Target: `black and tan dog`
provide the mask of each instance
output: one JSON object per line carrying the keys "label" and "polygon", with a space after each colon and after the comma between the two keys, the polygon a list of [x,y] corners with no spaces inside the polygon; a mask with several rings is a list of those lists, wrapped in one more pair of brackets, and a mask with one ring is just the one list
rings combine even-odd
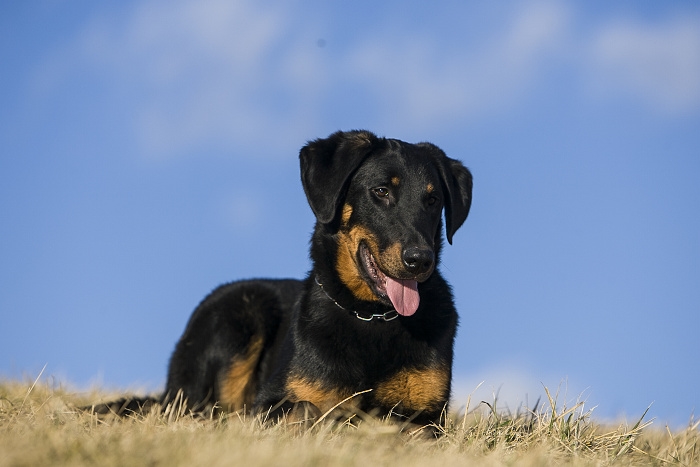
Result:
{"label": "black and tan dog", "polygon": [[[158,402],[165,405],[179,393],[191,410],[206,410],[216,406],[228,410],[283,410],[301,402],[323,413],[345,400],[344,409],[402,416],[417,423],[437,422],[450,397],[453,345],[458,318],[450,288],[437,269],[442,243],[442,213],[444,208],[448,242],[467,217],[471,205],[472,176],[459,161],[448,158],[441,149],[429,143],[411,144],[393,139],[380,138],[367,131],[349,131],[311,142],[300,151],[301,178],[308,201],[317,219],[311,243],[312,270],[305,280],[253,280],[229,283],[216,289],[196,308],[170,360],[165,394]],[[130,411],[145,401],[132,399],[119,404],[104,404],[99,410]]]}

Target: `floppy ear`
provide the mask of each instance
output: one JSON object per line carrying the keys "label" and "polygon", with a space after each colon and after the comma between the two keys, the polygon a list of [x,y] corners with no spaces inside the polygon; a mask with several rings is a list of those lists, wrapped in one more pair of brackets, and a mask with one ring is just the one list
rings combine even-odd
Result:
{"label": "floppy ear", "polygon": [[372,132],[358,130],[346,132],[338,131],[327,138],[311,141],[300,150],[300,164],[302,184],[310,206],[318,221],[322,223],[329,223],[334,220],[345,195],[352,175],[368,155],[373,145],[378,139]]}
{"label": "floppy ear", "polygon": [[455,232],[459,229],[466,219],[469,213],[472,200],[472,188],[473,184],[471,172],[459,161],[446,156],[444,152],[435,146],[429,143],[421,143],[432,148],[436,156],[438,169],[442,180],[443,190],[445,197],[445,208],[446,236],[449,243],[452,244],[452,238]]}
{"label": "floppy ear", "polygon": [[449,243],[452,244],[452,238],[454,233],[459,229],[466,219],[470,210],[472,199],[472,194],[473,180],[471,172],[458,160],[447,158],[450,166],[450,172],[447,178],[451,175],[451,180],[444,182],[448,192],[448,202],[446,206],[445,216],[446,220],[446,235]]}

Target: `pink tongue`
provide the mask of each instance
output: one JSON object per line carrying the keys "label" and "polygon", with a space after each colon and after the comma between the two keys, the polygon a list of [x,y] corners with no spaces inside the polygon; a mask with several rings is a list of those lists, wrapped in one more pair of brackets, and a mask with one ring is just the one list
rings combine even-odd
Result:
{"label": "pink tongue", "polygon": [[417,289],[417,281],[413,280],[397,280],[386,276],[386,287],[387,293],[394,307],[399,314],[405,316],[410,316],[414,314],[418,307],[420,299]]}

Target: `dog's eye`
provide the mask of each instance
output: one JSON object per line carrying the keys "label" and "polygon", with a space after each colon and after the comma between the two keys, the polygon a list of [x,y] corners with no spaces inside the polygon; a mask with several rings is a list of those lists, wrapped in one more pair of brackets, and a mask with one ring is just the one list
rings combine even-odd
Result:
{"label": "dog's eye", "polygon": [[379,188],[375,188],[372,190],[377,197],[381,198],[385,198],[389,197],[389,191],[387,188],[383,187],[377,187]]}
{"label": "dog's eye", "polygon": [[427,204],[431,206],[435,205],[438,201],[438,198],[435,196],[430,196],[427,201]]}

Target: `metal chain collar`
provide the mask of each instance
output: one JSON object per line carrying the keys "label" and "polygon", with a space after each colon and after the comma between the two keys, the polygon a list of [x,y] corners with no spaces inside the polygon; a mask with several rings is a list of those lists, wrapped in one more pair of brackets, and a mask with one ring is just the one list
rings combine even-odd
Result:
{"label": "metal chain collar", "polygon": [[327,293],[322,284],[319,280],[317,275],[315,279],[316,284],[320,287],[321,291],[337,306],[342,310],[347,311],[354,314],[356,318],[362,321],[368,322],[374,319],[380,319],[387,322],[396,319],[400,314],[395,310],[391,310],[382,314],[373,314],[368,317],[361,316],[358,311],[353,310],[349,310],[345,308],[341,305]]}

